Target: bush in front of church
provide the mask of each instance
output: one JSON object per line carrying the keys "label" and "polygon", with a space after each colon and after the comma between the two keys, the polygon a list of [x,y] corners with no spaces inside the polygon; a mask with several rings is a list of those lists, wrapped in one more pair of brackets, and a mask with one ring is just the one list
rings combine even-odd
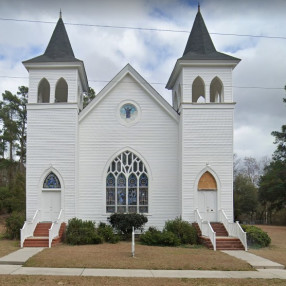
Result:
{"label": "bush in front of church", "polygon": [[261,228],[251,225],[241,225],[242,229],[246,232],[247,238],[247,243],[250,247],[257,248],[266,247],[270,245],[271,241],[271,239],[268,234],[261,229]]}
{"label": "bush in front of church", "polygon": [[157,229],[153,227],[149,227],[149,228],[146,232],[141,235],[140,234],[140,239],[141,243],[146,245],[163,246],[177,246],[181,244],[180,240],[178,238],[174,233],[167,231],[162,231],[162,232]]}
{"label": "bush in front of church", "polygon": [[66,243],[73,245],[97,244],[101,243],[103,242],[103,238],[97,234],[94,222],[90,221],[84,221],[80,219],[75,218],[71,218],[73,219],[70,219],[67,226],[65,239]]}
{"label": "bush in front of church", "polygon": [[113,229],[112,226],[105,224],[107,223],[101,222],[100,222],[98,227],[97,230],[98,235],[103,238],[104,241],[110,243],[116,243],[120,241],[120,236],[117,234],[115,234]]}
{"label": "bush in front of church", "polygon": [[191,224],[186,221],[183,221],[180,217],[175,219],[166,221],[163,231],[160,231],[153,227],[149,227],[149,228],[145,233],[140,236],[140,240],[143,244],[150,245],[172,246],[176,246],[186,244],[190,244],[194,245],[197,244],[198,238],[197,232],[195,228]]}
{"label": "bush in front of church", "polygon": [[125,239],[127,239],[131,237],[132,229],[133,226],[135,230],[143,230],[143,228],[144,224],[148,222],[148,220],[146,216],[142,214],[134,213],[113,213],[108,219],[113,228],[120,234],[122,234]]}
{"label": "bush in front of church", "polygon": [[193,244],[191,245],[197,244],[198,240],[198,237],[196,229],[189,222],[185,221],[180,217],[178,218],[173,219],[175,220],[168,220],[165,224],[164,230],[167,231],[174,233],[178,238],[180,240],[181,244]]}

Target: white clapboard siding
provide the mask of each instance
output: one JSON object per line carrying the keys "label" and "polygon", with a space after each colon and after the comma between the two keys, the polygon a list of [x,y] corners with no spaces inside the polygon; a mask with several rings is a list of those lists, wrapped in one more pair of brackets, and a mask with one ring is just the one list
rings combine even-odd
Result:
{"label": "white clapboard siding", "polygon": [[215,173],[219,179],[218,200],[218,209],[225,209],[229,219],[233,219],[232,184],[233,160],[233,105],[217,104],[213,109],[205,104],[201,104],[199,109],[195,106],[182,110],[181,117],[184,135],[182,143],[182,186],[183,206],[182,214],[185,219],[194,221],[194,210],[198,208],[197,193],[197,182],[201,171],[207,167]]}
{"label": "white clapboard siding", "polygon": [[76,205],[76,184],[77,176],[76,172],[77,152],[78,124],[78,111],[77,104],[72,104],[67,103],[63,104],[28,104],[27,128],[27,180],[26,184],[27,188],[27,219],[31,219],[37,209],[41,209],[41,197],[43,181],[48,172],[51,168],[60,174],[60,178],[62,181],[61,207],[65,209],[66,218],[74,217]]}
{"label": "white clapboard siding", "polygon": [[[153,225],[162,228],[167,219],[172,219],[180,215],[179,204],[178,175],[178,122],[167,113],[165,109],[156,102],[152,96],[141,87],[130,75],[127,75],[80,121],[79,132],[79,212],[79,216],[83,219],[91,219],[97,222],[106,220],[108,215],[105,210],[106,206],[105,202],[106,198],[105,190],[106,174],[108,163],[122,150],[134,151],[144,161],[149,172],[149,204],[148,225]],[[124,126],[118,117],[119,107],[124,100],[130,100],[136,103],[141,109],[141,119],[132,126]]]}

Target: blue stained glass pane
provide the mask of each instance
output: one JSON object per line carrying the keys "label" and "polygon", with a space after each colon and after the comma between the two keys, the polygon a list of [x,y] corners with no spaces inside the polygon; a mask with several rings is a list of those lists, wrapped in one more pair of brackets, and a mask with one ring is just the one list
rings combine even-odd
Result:
{"label": "blue stained glass pane", "polygon": [[126,185],[126,180],[125,175],[121,173],[118,177],[117,180],[117,186],[120,187],[125,187]]}
{"label": "blue stained glass pane", "polygon": [[148,178],[146,174],[142,174],[140,177],[139,182],[139,186],[142,187],[147,187],[148,185]]}
{"label": "blue stained glass pane", "polygon": [[106,204],[109,205],[115,205],[115,189],[113,188],[109,188],[108,190],[107,188],[106,195]]}
{"label": "blue stained glass pane", "polygon": [[124,187],[124,189],[120,188],[118,189],[117,190],[117,204],[120,205],[126,205],[126,191]]}
{"label": "blue stained glass pane", "polygon": [[128,192],[128,205],[137,205],[137,189],[132,188],[134,189],[129,189]]}
{"label": "blue stained glass pane", "polygon": [[60,182],[57,176],[52,172],[51,172],[46,178],[43,185],[43,188],[61,188]]}
{"label": "blue stained glass pane", "polygon": [[109,174],[107,177],[106,182],[106,186],[109,187],[115,187],[115,178],[113,174]]}
{"label": "blue stained glass pane", "polygon": [[136,187],[137,185],[137,179],[136,175],[132,173],[129,177],[128,182],[128,187]]}

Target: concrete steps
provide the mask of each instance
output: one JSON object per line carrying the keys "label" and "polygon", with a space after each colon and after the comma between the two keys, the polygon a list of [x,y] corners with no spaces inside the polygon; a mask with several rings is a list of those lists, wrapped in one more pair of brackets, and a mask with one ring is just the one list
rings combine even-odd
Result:
{"label": "concrete steps", "polygon": [[[25,239],[23,246],[26,247],[48,247],[49,245],[49,230],[52,224],[51,222],[46,222],[44,223],[40,223],[37,225],[32,237],[29,237]],[[52,242],[52,246],[54,246],[62,241],[63,235],[66,227],[66,223],[62,223],[59,231],[59,235],[55,238],[54,238]]]}

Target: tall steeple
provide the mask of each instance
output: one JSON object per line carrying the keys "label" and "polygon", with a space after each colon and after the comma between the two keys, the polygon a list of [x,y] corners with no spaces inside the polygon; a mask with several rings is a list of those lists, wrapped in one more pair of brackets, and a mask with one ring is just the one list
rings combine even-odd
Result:
{"label": "tall steeple", "polygon": [[216,49],[213,43],[206,26],[200,11],[200,5],[198,5],[198,11],[190,34],[184,51],[183,55],[179,60],[235,60],[236,58],[216,51]]}
{"label": "tall steeple", "polygon": [[48,45],[43,55],[33,58],[24,62],[24,63],[47,62],[77,62],[81,60],[76,59],[73,52],[69,39],[68,35],[66,31],[64,23],[61,16],[62,13],[60,11],[60,16],[57,23]]}

